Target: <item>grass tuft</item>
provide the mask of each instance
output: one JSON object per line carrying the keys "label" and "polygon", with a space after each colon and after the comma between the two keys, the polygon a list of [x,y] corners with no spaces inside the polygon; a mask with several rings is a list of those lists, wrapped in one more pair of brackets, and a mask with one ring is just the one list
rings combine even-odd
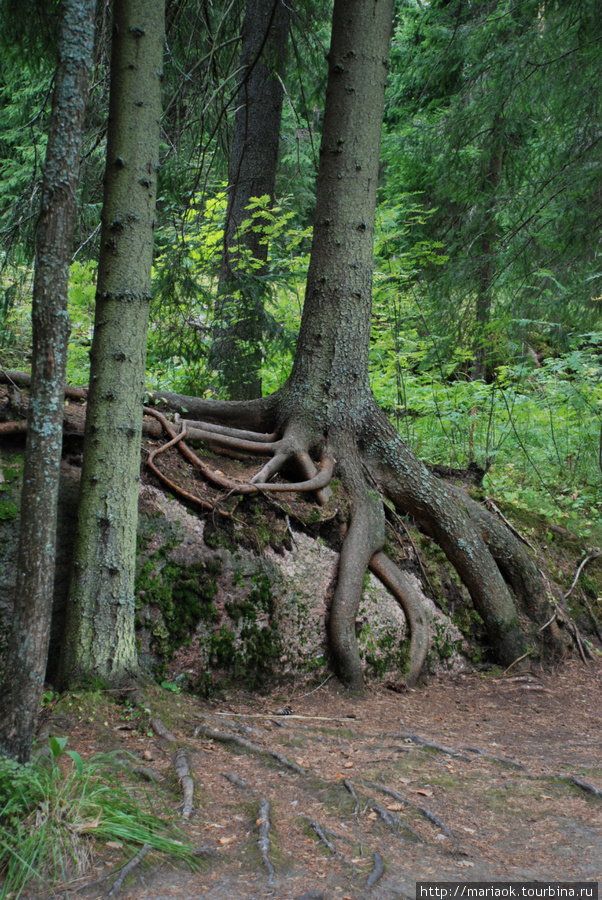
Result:
{"label": "grass tuft", "polygon": [[185,836],[172,825],[168,818],[157,815],[147,791],[124,782],[127,760],[123,754],[98,754],[86,762],[74,751],[65,750],[66,738],[53,738],[32,763],[22,764],[5,757],[0,758],[0,900],[16,900],[27,885],[43,889],[53,889],[83,875],[89,868],[98,845],[108,840],[122,843],[126,851],[147,844],[156,852],[185,862],[192,868],[197,865],[193,848]]}

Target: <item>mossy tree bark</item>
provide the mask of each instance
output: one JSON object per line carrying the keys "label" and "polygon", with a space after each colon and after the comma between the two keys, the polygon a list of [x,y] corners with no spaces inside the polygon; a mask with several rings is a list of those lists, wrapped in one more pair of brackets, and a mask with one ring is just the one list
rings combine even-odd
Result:
{"label": "mossy tree bark", "polygon": [[80,161],[83,122],[87,104],[93,48],[95,3],[90,0],[63,0],[57,65],[43,180],[41,214],[38,222],[32,314],[33,334],[33,359],[21,510],[15,606],[0,695],[0,751],[24,762],[29,758],[39,710],[47,662],[54,579],[58,485],[62,443],[67,347],[70,330],[67,304],[69,268],[76,214],[76,192]]}
{"label": "mossy tree bark", "polygon": [[[250,228],[240,230],[243,223],[249,216],[248,208],[251,198],[274,197],[283,97],[282,83],[290,23],[290,6],[280,0],[247,0],[240,60],[240,77],[231,153],[224,244],[213,335],[212,362],[218,373],[219,383],[232,400],[261,397],[261,372],[265,290],[262,278],[267,272],[268,245],[261,233]],[[257,265],[251,273],[245,261],[249,255]]]}
{"label": "mossy tree bark", "polygon": [[109,119],[99,267],[78,527],[65,638],[60,667],[62,684],[86,683],[98,679],[115,684],[138,672],[134,632],[134,581],[141,430],[157,177],[165,0],[116,0],[114,7]]}
{"label": "mossy tree bark", "polygon": [[[381,129],[393,0],[335,0],[312,251],[301,329],[292,373],[286,384],[272,396],[247,402],[215,402],[158,393],[172,409],[186,408],[188,416],[219,423],[224,447],[234,448],[232,425],[255,430],[272,458],[243,490],[313,490],[319,498],[335,465],[352,498],[349,526],[341,552],[338,581],[330,614],[329,633],[334,662],[340,677],[352,690],[362,688],[362,668],[355,637],[355,621],[368,565],[397,596],[409,616],[412,635],[410,679],[418,675],[426,654],[425,627],[421,596],[392,564],[385,563],[382,552],[385,530],[383,495],[438,542],[462,578],[486,626],[495,655],[508,666],[528,651],[528,643],[542,640],[537,630],[549,623],[550,607],[539,572],[518,544],[491,514],[454,488],[439,480],[415,457],[377,405],[370,387],[368,365],[371,321],[373,238]],[[289,463],[298,469],[302,482],[283,484],[271,480]],[[556,629],[543,632],[553,648],[564,642]],[[239,450],[248,450],[247,432],[240,432]],[[220,443],[214,429],[209,435],[213,445]],[[258,432],[274,432],[277,438],[261,436]],[[233,490],[231,481],[221,486]]]}

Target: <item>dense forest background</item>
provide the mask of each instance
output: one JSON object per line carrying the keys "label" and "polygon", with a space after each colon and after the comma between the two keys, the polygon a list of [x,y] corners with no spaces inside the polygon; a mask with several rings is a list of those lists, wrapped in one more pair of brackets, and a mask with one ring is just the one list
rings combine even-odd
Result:
{"label": "dense forest background", "polygon": [[[601,139],[600,128],[600,5],[594,0],[553,4],[450,2],[398,2],[387,96],[377,219],[371,378],[377,399],[421,459],[446,466],[483,468],[487,493],[545,514],[585,534],[596,531],[600,500],[600,295]],[[212,352],[224,230],[244,4],[168,2],[156,243],[146,384],[193,395],[225,396]],[[268,249],[267,267],[248,251],[237,255],[237,273],[258,310],[262,391],[266,395],[280,386],[288,376],[298,333],[308,263],[325,82],[323,59],[329,41],[330,5],[306,2],[294,11],[283,79],[284,96],[275,200],[265,195],[252,201],[242,231],[256,231]],[[4,368],[28,368],[33,251],[55,60],[52,29],[57,7],[33,5],[27,48],[11,42],[8,4],[1,66],[0,201],[0,357]],[[108,91],[107,6],[100,8],[91,98],[86,124],[76,238],[71,266],[69,384],[87,384],[97,262]]]}
{"label": "dense forest background", "polygon": [[[387,774],[417,750],[443,752],[450,775],[459,763],[511,766],[554,790],[569,786],[588,795],[577,826],[553,796],[524,793],[526,820],[506,819],[513,840],[501,849],[505,874],[530,851],[542,801],[553,801],[559,836],[572,833],[581,863],[599,788],[580,777],[597,771],[594,676],[542,675],[544,663],[600,657],[588,635],[599,638],[600,580],[588,579],[581,603],[566,602],[602,545],[601,109],[602,9],[599,0],[431,0],[314,0],[290,5],[282,0],[0,0],[0,501],[2,600],[0,630],[0,894],[16,897],[30,877],[47,886],[84,874],[95,839],[114,849],[140,847],[111,890],[150,852],[166,852],[194,866],[213,849],[175,840],[149,795],[125,784],[131,774],[156,784],[164,776],[135,762],[157,759],[149,740],[175,769],[184,821],[194,815],[193,740],[205,742],[195,765],[215,781],[221,818],[224,784],[249,792],[240,823],[272,885],[270,802],[284,795],[280,776],[312,777],[303,808],[326,810],[326,793],[343,787],[363,863],[359,818],[423,838],[393,812],[411,809],[437,827],[442,859],[470,855],[440,817],[402,796],[411,778]],[[260,691],[277,677],[321,680],[299,718],[342,723],[354,748],[312,773],[305,742],[272,718],[294,714],[288,704],[272,713],[214,711],[215,689]],[[459,680],[462,702],[451,693],[433,705],[411,687],[436,665],[462,672],[468,658],[474,666],[502,665],[483,695]],[[215,761],[215,741],[278,762],[273,785],[261,792]],[[401,694],[413,722],[420,704],[429,731],[459,715],[457,733],[440,744],[406,731],[383,735],[384,722],[401,723]],[[331,560],[319,589],[310,584],[315,559],[269,582],[267,554],[289,563],[302,541]],[[498,734],[479,730],[507,687],[520,692],[521,717],[500,706],[498,744],[451,748]],[[522,741],[523,755],[553,742],[545,774],[532,775],[511,758]],[[363,707],[360,734],[352,704],[364,694],[364,675],[387,678]],[[490,810],[474,793],[469,802],[489,819],[482,833],[491,847],[500,796]],[[387,876],[382,854],[371,849],[373,869],[361,887],[362,895]],[[54,733],[43,751],[41,709],[52,729],[70,727],[78,750]],[[133,751],[84,757],[95,746],[115,746],[126,727]],[[361,607],[373,578],[391,606]],[[337,862],[345,862],[318,822],[306,821]],[[399,758],[374,756],[383,738],[400,741]],[[449,793],[448,812],[465,822],[466,798]],[[432,772],[415,793],[440,802]],[[558,858],[544,811],[540,845]],[[287,750],[302,754],[295,762],[274,749],[275,725]],[[396,801],[385,809],[361,793],[368,788]],[[355,764],[374,767],[372,783],[352,774]],[[183,501],[169,511],[159,483]],[[541,708],[525,706],[529,691],[540,691]],[[591,875],[594,868],[566,869],[561,876]],[[313,649],[291,661],[286,654],[309,643]],[[495,882],[492,868],[472,872]],[[408,870],[407,844],[397,869]],[[257,728],[230,720],[240,714]]]}

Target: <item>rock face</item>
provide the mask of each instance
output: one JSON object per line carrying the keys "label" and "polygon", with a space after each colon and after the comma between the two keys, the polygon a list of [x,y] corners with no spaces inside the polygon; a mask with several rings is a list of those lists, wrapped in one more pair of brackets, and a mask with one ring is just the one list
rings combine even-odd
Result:
{"label": "rock face", "polygon": [[[287,526],[286,540],[277,539],[260,552],[231,540],[223,543],[202,519],[152,485],[140,485],[139,554],[136,589],[137,631],[143,663],[161,680],[182,684],[205,693],[225,679],[256,690],[280,677],[298,681],[326,677],[329,663],[326,627],[337,575],[338,554],[319,539]],[[357,621],[358,642],[367,678],[403,679],[408,647],[406,619],[400,606],[374,576],[368,575]],[[79,469],[63,464],[61,476],[54,613],[48,679],[52,679],[58,660],[52,649],[60,646],[77,514]],[[20,459],[16,456],[3,460],[5,517],[0,519],[0,629],[6,631],[10,619],[16,572]],[[464,666],[462,634],[430,599],[425,598],[432,634],[429,668],[456,668]]]}
{"label": "rock face", "polygon": [[[338,554],[317,540],[301,532],[292,532],[290,547],[277,551],[270,546],[260,554],[244,548],[212,547],[205,542],[205,523],[180,504],[149,485],[141,493],[141,533],[143,537],[140,572],[137,584],[141,649],[148,663],[170,681],[186,682],[194,689],[207,689],[223,676],[255,689],[274,677],[304,678],[318,676],[328,671],[326,626],[338,568]],[[408,645],[406,619],[398,603],[372,575],[368,575],[357,622],[358,641],[367,677],[402,678],[406,663]],[[464,643],[461,633],[428,598],[424,598],[432,625],[434,652],[429,663],[431,667],[459,668],[465,664],[459,653]]]}

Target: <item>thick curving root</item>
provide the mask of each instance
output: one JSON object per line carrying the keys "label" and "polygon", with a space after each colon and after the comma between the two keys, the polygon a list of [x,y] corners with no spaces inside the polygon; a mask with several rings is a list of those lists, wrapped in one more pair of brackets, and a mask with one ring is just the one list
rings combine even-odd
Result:
{"label": "thick curving root", "polygon": [[370,569],[388,589],[402,606],[407,620],[410,633],[410,664],[406,682],[410,686],[416,682],[423,668],[429,649],[429,631],[422,601],[422,593],[417,587],[413,578],[404,572],[388,557],[382,552],[377,552],[370,560]]}
{"label": "thick curving root", "polygon": [[[244,402],[216,402],[165,394],[155,395],[155,400],[181,411],[183,407],[198,418],[170,422],[163,413],[152,407],[144,410],[161,423],[171,441],[214,487],[237,494],[288,492],[311,492],[318,502],[326,502],[335,467],[352,500],[349,521],[340,556],[338,578],[328,624],[329,641],[337,674],[349,689],[360,691],[364,682],[354,627],[366,574],[369,568],[393,594],[405,611],[411,636],[408,681],[413,683],[420,675],[429,649],[428,630],[422,594],[412,578],[398,568],[383,552],[385,522],[383,496],[392,501],[399,512],[411,515],[425,533],[436,539],[465,584],[484,623],[499,662],[508,665],[529,654],[528,641],[544,627],[547,644],[557,651],[565,642],[555,621],[550,625],[552,610],[540,573],[517,538],[492,514],[461,491],[439,480],[411,453],[368,392],[356,406],[363,414],[337,413],[336,422],[325,428],[319,418],[329,414],[304,411],[302,403],[290,401],[296,392],[286,386],[276,394],[262,400]],[[269,459],[249,481],[237,481],[207,466],[186,443],[185,439],[202,441],[218,451]],[[298,473],[299,481],[278,480],[289,471]],[[525,617],[532,625],[525,632]]]}

